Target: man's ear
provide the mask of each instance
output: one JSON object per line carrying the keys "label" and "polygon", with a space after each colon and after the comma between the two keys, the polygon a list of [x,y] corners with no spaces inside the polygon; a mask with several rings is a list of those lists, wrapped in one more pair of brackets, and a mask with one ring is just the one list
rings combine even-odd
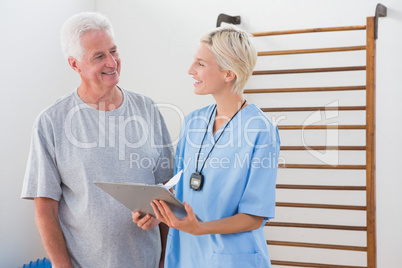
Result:
{"label": "man's ear", "polygon": [[236,77],[236,74],[233,72],[229,70],[230,71],[226,71],[226,73],[225,78],[226,82],[234,82]]}
{"label": "man's ear", "polygon": [[68,62],[72,69],[77,72],[79,73],[80,71],[80,69],[78,65],[78,61],[74,58],[72,57],[68,57]]}

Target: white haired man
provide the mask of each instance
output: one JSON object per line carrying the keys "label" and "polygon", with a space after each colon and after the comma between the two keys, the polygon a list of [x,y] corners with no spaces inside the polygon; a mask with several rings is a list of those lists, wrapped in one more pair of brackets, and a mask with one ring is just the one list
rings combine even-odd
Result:
{"label": "white haired man", "polygon": [[[109,20],[101,14],[88,12],[74,15],[65,22],[61,31],[61,39],[63,52],[71,68],[78,73],[81,79],[80,85],[69,94],[61,98],[40,114],[33,126],[31,147],[21,197],[25,199],[34,199],[35,207],[35,220],[45,248],[54,267],[156,267],[163,266],[163,251],[168,228],[164,225],[145,231],[131,222],[131,212],[94,185],[93,181],[102,181],[137,182],[151,184],[163,183],[172,176],[172,153],[171,140],[162,116],[152,100],[142,95],[128,91],[118,86],[121,63],[114,40],[113,31]],[[158,225],[160,221],[154,220],[154,226]]]}

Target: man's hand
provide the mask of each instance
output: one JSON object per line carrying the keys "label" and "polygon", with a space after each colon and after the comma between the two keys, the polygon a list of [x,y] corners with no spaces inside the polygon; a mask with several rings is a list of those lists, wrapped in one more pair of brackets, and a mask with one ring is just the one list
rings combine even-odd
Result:
{"label": "man's hand", "polygon": [[141,213],[139,212],[132,212],[132,216],[133,222],[137,224],[137,226],[143,229],[144,230],[149,230],[154,228],[159,225],[160,221],[154,217],[148,214],[141,218]]}

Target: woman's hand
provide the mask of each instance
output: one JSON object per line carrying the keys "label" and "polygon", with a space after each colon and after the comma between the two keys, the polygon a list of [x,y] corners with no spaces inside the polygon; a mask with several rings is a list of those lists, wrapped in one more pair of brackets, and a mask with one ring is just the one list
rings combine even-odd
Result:
{"label": "woman's hand", "polygon": [[156,216],[158,220],[164,223],[170,227],[176,229],[195,235],[201,235],[200,229],[200,225],[190,205],[186,202],[184,202],[185,209],[187,213],[187,216],[181,219],[177,218],[174,214],[169,207],[166,202],[162,201],[154,200],[151,204],[154,210]]}
{"label": "woman's hand", "polygon": [[155,200],[151,203],[157,219],[172,228],[195,235],[216,234],[225,234],[247,232],[260,228],[264,221],[264,217],[246,214],[244,213],[239,213],[233,216],[211,221],[201,222],[198,221],[190,205],[186,202],[184,202],[185,209],[187,213],[187,216],[181,219],[177,218],[170,209],[166,202]]}
{"label": "woman's hand", "polygon": [[154,228],[159,225],[160,221],[154,217],[148,214],[141,218],[140,219],[141,213],[139,212],[132,212],[132,216],[133,222],[137,224],[138,226],[144,230],[149,230]]}

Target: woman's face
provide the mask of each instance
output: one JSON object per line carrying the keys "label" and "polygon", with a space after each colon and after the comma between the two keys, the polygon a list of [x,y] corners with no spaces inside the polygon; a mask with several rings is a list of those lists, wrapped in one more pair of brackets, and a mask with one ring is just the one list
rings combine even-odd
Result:
{"label": "woman's face", "polygon": [[192,75],[194,80],[195,80],[194,85],[194,93],[200,95],[211,94],[215,94],[220,92],[230,85],[226,80],[227,71],[220,70],[217,62],[214,56],[205,43],[201,43],[197,50],[195,55],[194,60],[188,71],[188,74]]}

